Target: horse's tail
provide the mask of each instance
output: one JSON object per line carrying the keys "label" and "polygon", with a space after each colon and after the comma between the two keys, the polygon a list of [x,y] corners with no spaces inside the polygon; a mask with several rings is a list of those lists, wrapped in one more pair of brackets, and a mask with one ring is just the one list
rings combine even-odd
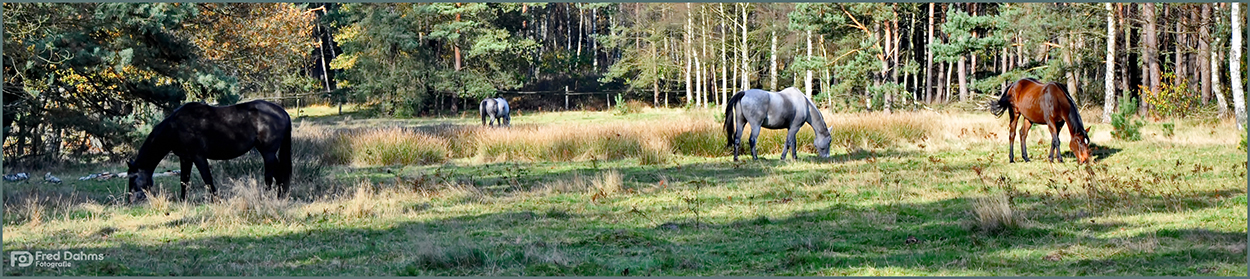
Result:
{"label": "horse's tail", "polygon": [[[281,162],[279,169],[279,174],[282,179],[278,179],[280,183],[289,184],[289,181],[292,174],[293,164],[291,151],[292,147],[292,124],[288,121],[285,133],[283,135],[279,149],[278,156]],[[281,187],[290,187],[285,185],[281,185]],[[287,192],[284,188],[281,192]]]}
{"label": "horse's tail", "polygon": [[480,116],[482,123],[482,125],[486,125],[486,116],[487,118],[486,104],[489,99],[487,99],[480,102],[479,109]]}
{"label": "horse's tail", "polygon": [[734,141],[733,137],[735,129],[741,127],[735,123],[733,111],[735,106],[744,96],[746,91],[741,91],[733,95],[726,104],[724,127],[726,134],[727,143],[726,147],[730,147],[733,146]]}
{"label": "horse's tail", "polygon": [[1016,83],[1012,83],[1002,92],[1001,97],[997,100],[991,100],[989,103],[990,112],[997,117],[1001,116],[1005,110],[1006,110],[1011,106],[1010,95],[1009,93]]}

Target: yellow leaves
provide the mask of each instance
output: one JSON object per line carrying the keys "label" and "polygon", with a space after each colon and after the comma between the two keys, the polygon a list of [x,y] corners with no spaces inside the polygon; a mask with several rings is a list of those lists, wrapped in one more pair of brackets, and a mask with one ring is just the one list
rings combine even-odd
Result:
{"label": "yellow leaves", "polygon": [[341,41],[357,41],[360,34],[361,33],[360,26],[354,24],[342,28],[338,30],[338,32],[334,35]]}
{"label": "yellow leaves", "polygon": [[349,69],[354,67],[357,61],[358,57],[355,53],[345,53],[333,60],[330,64],[331,69]]}

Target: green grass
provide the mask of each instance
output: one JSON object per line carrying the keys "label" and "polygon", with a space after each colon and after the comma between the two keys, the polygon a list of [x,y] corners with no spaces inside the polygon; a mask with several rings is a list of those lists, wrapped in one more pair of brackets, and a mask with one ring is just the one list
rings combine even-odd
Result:
{"label": "green grass", "polygon": [[[847,132],[881,137],[877,144],[862,138],[824,160],[813,158],[810,138],[800,138],[800,160],[777,160],[781,142],[760,141],[762,161],[732,162],[714,122],[715,111],[646,110],[622,116],[604,112],[524,114],[513,119],[514,131],[537,131],[549,126],[575,127],[595,133],[604,127],[633,129],[662,120],[686,119],[697,124],[669,127],[653,134],[626,129],[643,149],[606,140],[576,141],[566,148],[613,149],[620,153],[663,150],[663,161],[641,156],[489,159],[476,143],[448,140],[447,160],[428,164],[333,164],[324,150],[336,129],[358,127],[356,122],[389,123],[450,140],[462,134],[442,123],[475,125],[475,119],[310,119],[297,130],[298,177],[291,201],[273,200],[257,192],[255,158],[213,163],[226,200],[220,203],[155,202],[144,206],[122,206],[107,197],[124,191],[125,180],[79,182],[71,178],[61,185],[31,183],[5,184],[4,250],[68,250],[107,254],[103,262],[77,262],[65,269],[7,268],[6,275],[620,275],[741,275],[754,276],[793,275],[1102,276],[1170,275],[1246,276],[1246,156],[1237,149],[1238,131],[1228,123],[1178,124],[1170,138],[1146,126],[1141,142],[1111,140],[1109,125],[1093,124],[1097,163],[1088,168],[1074,164],[1063,135],[1067,164],[1045,164],[1045,127],[1035,127],[1027,139],[1033,163],[1007,164],[1005,120],[978,114],[828,115],[831,124]],[[885,119],[867,128],[845,128],[864,119]],[[157,177],[167,191],[177,184],[177,177]],[[178,165],[167,160],[161,168]]]}

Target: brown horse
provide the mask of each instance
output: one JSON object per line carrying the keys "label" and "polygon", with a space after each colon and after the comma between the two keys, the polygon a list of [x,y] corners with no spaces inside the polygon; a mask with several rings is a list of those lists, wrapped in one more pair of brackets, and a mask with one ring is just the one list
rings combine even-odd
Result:
{"label": "brown horse", "polygon": [[1009,162],[1015,163],[1013,148],[1017,122],[1021,115],[1029,122],[1020,128],[1021,154],[1025,162],[1030,161],[1027,151],[1026,140],[1029,130],[1033,124],[1046,124],[1050,130],[1052,137],[1048,160],[1052,162],[1056,159],[1063,162],[1059,147],[1059,132],[1063,127],[1065,123],[1069,123],[1069,131],[1071,138],[1070,147],[1079,163],[1089,162],[1090,152],[1088,134],[1088,128],[1084,127],[1074,101],[1063,85],[1056,83],[1043,83],[1035,79],[1028,78],[1012,83],[997,101],[990,101],[989,105],[992,113],[996,116],[1001,116],[1004,110],[1009,112],[1011,130],[1009,132]]}

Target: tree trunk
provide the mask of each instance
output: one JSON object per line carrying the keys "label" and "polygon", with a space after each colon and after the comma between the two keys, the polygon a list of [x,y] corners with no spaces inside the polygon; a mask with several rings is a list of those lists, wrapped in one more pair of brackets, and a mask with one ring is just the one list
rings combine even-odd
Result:
{"label": "tree trunk", "polygon": [[1187,40],[1187,36],[1183,32],[1182,26],[1183,16],[1180,11],[1177,11],[1173,18],[1174,22],[1175,35],[1173,44],[1174,46],[1174,67],[1173,71],[1174,77],[1173,81],[1173,86],[1179,87],[1187,76],[1185,60],[1184,49]]}
{"label": "tree trunk", "polygon": [[[659,93],[660,93],[658,84],[660,79],[658,68],[658,62],[651,62],[652,70],[652,74],[656,77],[653,80],[653,107],[658,108],[660,107],[659,98]],[[649,43],[653,57],[658,57],[659,55],[656,45],[653,43]]]}
{"label": "tree trunk", "polygon": [[1211,37],[1207,23],[1211,21],[1211,3],[1205,3],[1201,5],[1201,15],[1199,21],[1198,60],[1198,70],[1200,82],[1200,88],[1203,104],[1206,105],[1210,103],[1211,95],[1211,84],[1212,71],[1209,64],[1202,60],[1210,60],[1210,45]]}
{"label": "tree trunk", "polygon": [[[823,71],[822,79],[820,83],[821,93],[825,95],[827,106],[828,108],[832,109],[831,83],[830,73],[828,67],[822,67]],[[822,57],[825,58],[825,61],[828,61],[828,55],[824,35],[821,35],[818,45],[819,45],[821,49]]]}
{"label": "tree trunk", "polygon": [[1119,79],[1121,92],[1123,98],[1127,98],[1134,89],[1130,87],[1131,77],[1131,70],[1137,64],[1132,58],[1131,53],[1132,37],[1131,39],[1132,30],[1131,26],[1127,24],[1127,16],[1125,12],[1131,9],[1131,5],[1127,5],[1122,3],[1117,3],[1117,13],[1120,28],[1123,30],[1123,41],[1121,54],[1124,67],[1120,69],[1121,78]]}
{"label": "tree trunk", "polygon": [[[1143,31],[1144,60],[1148,67],[1148,75],[1143,77],[1149,79],[1143,81],[1150,89],[1150,93],[1145,94],[1156,94],[1159,90],[1161,79],[1160,62],[1158,59],[1158,50],[1157,21],[1154,3],[1145,3],[1143,6],[1142,16],[1146,19],[1146,24]],[[1142,112],[1147,114],[1151,112],[1151,107],[1148,102],[1142,101]]]}
{"label": "tree trunk", "polygon": [[[1228,104],[1222,94],[1220,83],[1220,79],[1218,75],[1212,75],[1211,82],[1212,80],[1211,87],[1212,93],[1215,97],[1217,102],[1217,117],[1222,118],[1227,117],[1228,109]],[[1220,72],[1219,63],[1221,60],[1219,51],[1212,51],[1211,55],[1209,58],[1211,73],[1216,73]],[[1219,45],[1219,38],[1215,38],[1213,45]]]}
{"label": "tree trunk", "polygon": [[591,19],[591,35],[589,38],[591,47],[592,61],[592,69],[594,69],[594,72],[598,72],[598,62],[597,41],[593,35],[597,34],[597,8],[592,8]]}
{"label": "tree trunk", "polygon": [[1115,107],[1115,89],[1114,85],[1115,59],[1115,52],[1116,42],[1115,35],[1114,14],[1111,3],[1105,3],[1105,7],[1107,11],[1107,49],[1105,65],[1106,69],[1105,75],[1104,98],[1104,102],[1102,118],[1102,123],[1110,123],[1111,119],[1111,113]]}
{"label": "tree trunk", "polygon": [[584,10],[581,4],[576,4],[578,12],[578,18],[577,16],[578,24],[576,55],[580,57],[582,53],[585,29]]}
{"label": "tree trunk", "polygon": [[771,41],[770,56],[770,91],[778,91],[777,86],[778,72],[777,39],[776,31],[772,31]]}
{"label": "tree trunk", "polygon": [[927,38],[925,46],[926,56],[925,81],[925,103],[932,103],[934,91],[934,70],[932,45],[934,42],[934,27],[935,3],[930,3],[929,8],[927,34]]}
{"label": "tree trunk", "polygon": [[691,3],[686,3],[687,13],[687,21],[685,41],[688,51],[684,52],[688,54],[686,61],[687,61],[685,69],[686,93],[686,104],[690,104],[693,100],[693,91],[694,89],[692,85],[692,69],[693,55],[691,55],[694,51],[692,40],[693,32],[693,20]]}
{"label": "tree trunk", "polygon": [[969,98],[967,84],[967,68],[966,64],[967,56],[966,54],[960,56],[958,63],[958,71],[959,93],[959,101],[965,101]]}
{"label": "tree trunk", "polygon": [[[702,28],[700,31],[702,37],[700,45],[701,44],[699,53],[707,57],[707,12],[704,5],[699,5],[699,13],[702,19]],[[706,89],[702,90],[703,94],[699,97],[701,98],[705,110],[707,107],[707,103],[710,103],[707,100],[707,96],[711,95],[707,89],[710,89],[712,83],[706,83]],[[703,69],[709,72],[707,76],[711,76],[711,70],[712,69],[708,68]],[[716,79],[704,80],[707,81],[716,81]],[[709,63],[710,65],[715,63]]]}
{"label": "tree trunk", "polygon": [[[1062,58],[1065,65],[1065,75],[1067,79],[1066,85],[1066,89],[1072,96],[1075,102],[1077,92],[1076,90],[1077,84],[1075,68],[1073,65],[1073,49],[1075,46],[1072,32],[1067,35],[1068,36],[1061,37],[1061,44],[1063,44],[1062,54]],[[1071,104],[1075,107],[1080,107],[1076,104]]]}
{"label": "tree trunk", "polygon": [[1234,110],[1239,129],[1245,129],[1246,117],[1245,97],[1243,89],[1240,64],[1242,57],[1241,51],[1245,47],[1242,43],[1242,22],[1243,16],[1240,10],[1240,3],[1232,3],[1231,21],[1232,23],[1230,53],[1230,81],[1233,100]]}
{"label": "tree trunk", "polygon": [[[722,34],[721,56],[722,60],[721,69],[721,80],[720,89],[723,90],[721,103],[724,104],[727,102],[727,96],[733,92],[729,81],[729,75],[728,70],[730,66],[727,53],[728,41],[729,36],[723,33],[727,30],[722,20],[721,26]],[[723,2],[720,6],[723,12]]]}
{"label": "tree trunk", "polygon": [[742,72],[741,76],[742,90],[748,90],[750,86],[749,80],[748,49],[747,44],[748,12],[749,3],[743,3],[741,10],[741,35],[742,40],[740,50],[741,48],[741,68]]}
{"label": "tree trunk", "polygon": [[[808,99],[812,99],[812,90],[813,74],[812,70],[809,69],[805,71],[805,77],[804,90],[806,94]],[[806,47],[807,55],[806,60],[810,63],[812,60],[812,30],[808,29],[806,32],[807,38],[806,36],[807,49]]]}

